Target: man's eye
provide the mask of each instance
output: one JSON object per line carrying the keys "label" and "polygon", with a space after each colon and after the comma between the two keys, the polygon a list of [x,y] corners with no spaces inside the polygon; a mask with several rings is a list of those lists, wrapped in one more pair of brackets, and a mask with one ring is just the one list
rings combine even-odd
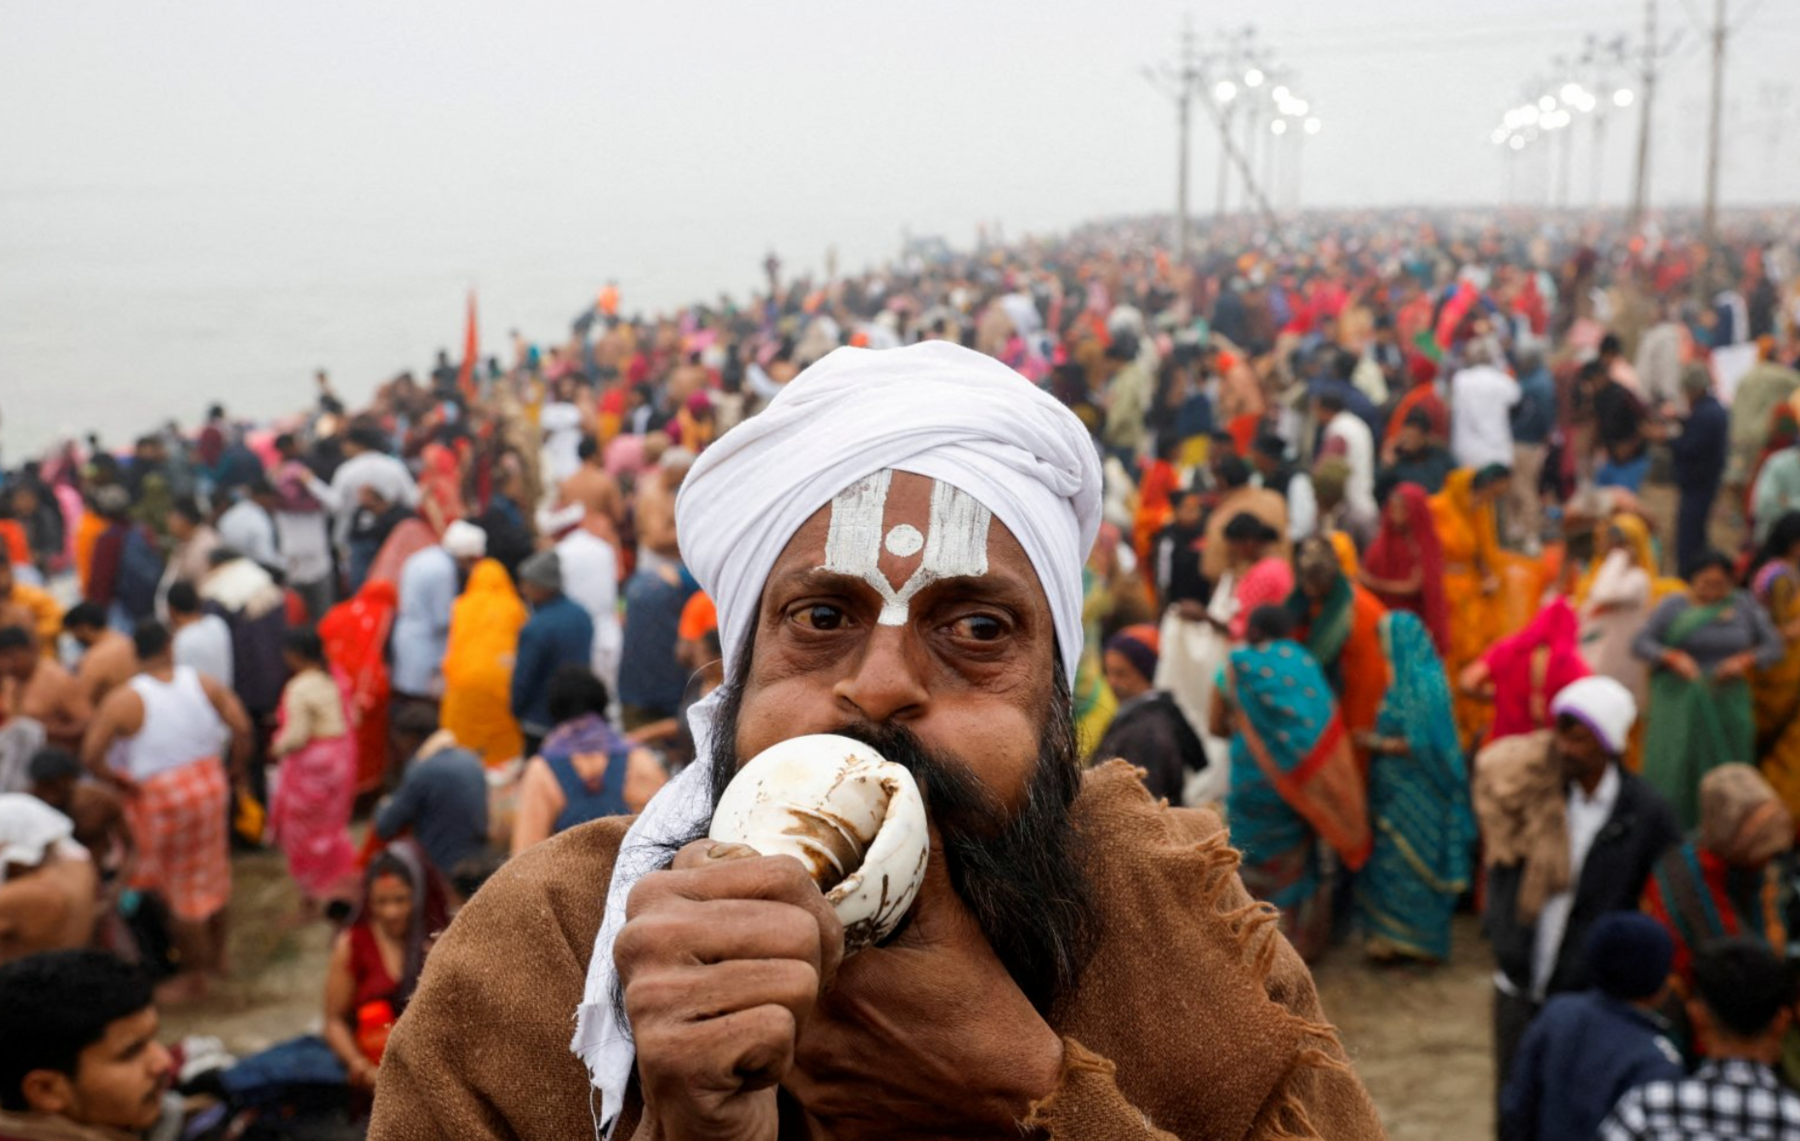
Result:
{"label": "man's eye", "polygon": [[951,625],[951,629],[955,636],[982,642],[991,642],[1003,637],[1007,629],[1002,621],[990,615],[971,615],[959,619]]}
{"label": "man's eye", "polygon": [[799,609],[793,617],[800,625],[819,631],[831,631],[840,629],[847,624],[848,619],[843,610],[838,607],[826,604],[816,604]]}

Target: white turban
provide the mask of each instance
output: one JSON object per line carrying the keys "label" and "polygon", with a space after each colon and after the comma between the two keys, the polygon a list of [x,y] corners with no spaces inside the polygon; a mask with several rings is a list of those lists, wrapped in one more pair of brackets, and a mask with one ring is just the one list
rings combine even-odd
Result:
{"label": "white turban", "polygon": [[487,536],[482,527],[463,520],[457,520],[450,523],[445,530],[442,542],[443,547],[454,559],[481,559],[486,553]]}
{"label": "white turban", "polygon": [[[989,510],[1021,544],[1047,596],[1067,680],[1072,685],[1082,647],[1082,569],[1097,532],[1101,505],[1101,470],[1089,432],[1068,409],[994,358],[941,340],[893,350],[837,349],[788,383],[763,412],[726,433],[698,459],[680,491],[675,509],[684,563],[717,605],[726,682],[735,679],[744,638],[755,623],[765,580],[800,525],[858,480],[889,469],[925,476],[962,490]],[[587,1066],[602,1097],[599,1122],[609,1134],[620,1110],[636,1052],[615,1012],[613,950],[632,885],[658,863],[668,844],[702,831],[710,819],[710,741],[722,688],[690,712],[698,759],[655,796],[627,833],[616,861],[572,1046]]]}
{"label": "white turban", "polygon": [[38,867],[52,852],[85,855],[85,851],[73,843],[73,824],[69,818],[33,796],[21,793],[0,794],[0,883],[5,883],[7,866]]}
{"label": "white turban", "polygon": [[1613,678],[1595,675],[1571,683],[1558,692],[1551,703],[1551,713],[1558,717],[1565,715],[1573,717],[1588,727],[1608,751],[1616,756],[1625,751],[1637,713],[1634,697],[1628,688]]}

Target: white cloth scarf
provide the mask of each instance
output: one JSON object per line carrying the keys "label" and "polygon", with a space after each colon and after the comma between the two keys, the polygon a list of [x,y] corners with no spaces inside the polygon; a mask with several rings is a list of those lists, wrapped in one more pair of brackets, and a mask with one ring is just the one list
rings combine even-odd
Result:
{"label": "white cloth scarf", "polygon": [[[884,470],[907,471],[952,485],[978,500],[1011,532],[1028,557],[1048,598],[1066,676],[1072,685],[1082,647],[1082,568],[1097,533],[1101,501],[1100,465],[1089,432],[1069,410],[1008,367],[984,355],[944,341],[891,350],[837,349],[785,386],[764,412],[727,433],[699,458],[677,497],[677,528],[685,564],[716,604],[727,686],[736,678],[742,641],[754,625],[765,581],[787,543],[802,524],[853,483]],[[663,861],[668,845],[700,833],[710,821],[711,739],[723,686],[689,712],[698,759],[655,796],[628,831],[616,860],[571,1048],[584,1061],[601,1096],[599,1126],[610,1136],[634,1065],[635,1046],[614,1009],[614,946],[633,884]]]}

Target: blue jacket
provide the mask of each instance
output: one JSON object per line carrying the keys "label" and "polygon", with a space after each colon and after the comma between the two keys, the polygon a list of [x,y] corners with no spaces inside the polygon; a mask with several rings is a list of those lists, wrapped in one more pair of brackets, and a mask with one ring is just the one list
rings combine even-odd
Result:
{"label": "blue jacket", "polygon": [[1618,1099],[1628,1090],[1652,1081],[1681,1079],[1685,1074],[1677,1049],[1663,1034],[1661,1022],[1648,1012],[1594,990],[1554,996],[1529,1026],[1519,1048],[1501,1102],[1503,1141],[1591,1141]]}
{"label": "blue jacket", "polygon": [[560,594],[537,608],[521,632],[515,659],[510,701],[512,713],[527,734],[542,736],[554,726],[549,711],[548,688],[552,676],[564,665],[590,666],[594,633],[592,619],[584,609],[566,596]]}
{"label": "blue jacket", "polygon": [[1713,395],[1706,394],[1694,399],[1683,431],[1670,442],[1676,482],[1680,488],[1701,491],[1719,486],[1726,463],[1729,444],[1729,413]]}

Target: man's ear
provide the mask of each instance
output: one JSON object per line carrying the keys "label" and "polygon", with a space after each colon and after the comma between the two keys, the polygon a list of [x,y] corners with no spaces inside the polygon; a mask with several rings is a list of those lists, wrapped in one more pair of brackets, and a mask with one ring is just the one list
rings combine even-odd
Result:
{"label": "man's ear", "polygon": [[20,1082],[21,1093],[27,1105],[32,1112],[51,1115],[65,1115],[73,1105],[75,1100],[72,1080],[69,1076],[58,1071],[46,1069],[37,1069],[28,1072]]}

